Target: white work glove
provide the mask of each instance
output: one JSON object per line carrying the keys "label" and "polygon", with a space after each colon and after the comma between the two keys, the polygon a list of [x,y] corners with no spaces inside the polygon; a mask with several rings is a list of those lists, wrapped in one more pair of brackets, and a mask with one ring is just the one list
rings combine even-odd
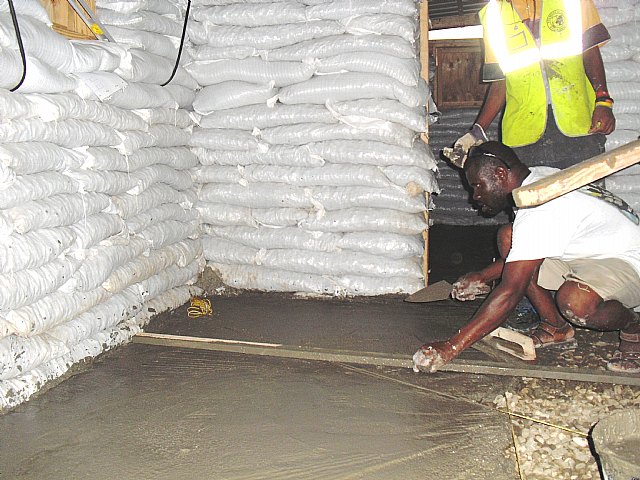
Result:
{"label": "white work glove", "polygon": [[443,153],[451,162],[455,167],[463,168],[470,148],[481,144],[489,140],[488,139],[483,128],[475,122],[470,131],[458,139],[454,144],[453,148],[447,147],[443,148]]}
{"label": "white work glove", "polygon": [[455,299],[461,301],[470,301],[475,300],[477,296],[487,294],[491,291],[491,287],[479,279],[475,273],[470,273],[459,278],[453,285],[451,296]]}

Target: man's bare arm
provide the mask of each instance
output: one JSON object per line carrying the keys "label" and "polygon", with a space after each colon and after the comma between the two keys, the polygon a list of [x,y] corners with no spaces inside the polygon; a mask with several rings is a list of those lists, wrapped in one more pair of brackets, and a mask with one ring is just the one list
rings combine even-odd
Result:
{"label": "man's bare arm", "polygon": [[444,342],[435,342],[422,346],[414,356],[415,370],[420,369],[435,372],[439,367],[455,358],[464,350],[502,324],[524,295],[532,279],[543,260],[534,260],[511,262],[505,264],[500,285],[494,289],[469,322],[456,334]]}
{"label": "man's bare arm", "polygon": [[506,103],[506,85],[505,80],[499,80],[491,82],[491,83],[483,104],[478,115],[475,123],[479,124],[482,128],[486,131]]}
{"label": "man's bare arm", "polygon": [[472,318],[470,322],[466,325],[455,335],[448,340],[456,352],[460,352],[485,336],[503,323],[523,297],[532,278],[542,260],[525,261],[511,262],[505,264],[502,273],[502,281],[491,293]]}
{"label": "man's bare arm", "polygon": [[[595,91],[607,91],[606,75],[599,47],[594,47],[583,52],[583,62],[586,74]],[[592,116],[592,124],[589,133],[597,133],[610,134],[615,128],[615,117],[611,108],[604,106],[596,106]]]}

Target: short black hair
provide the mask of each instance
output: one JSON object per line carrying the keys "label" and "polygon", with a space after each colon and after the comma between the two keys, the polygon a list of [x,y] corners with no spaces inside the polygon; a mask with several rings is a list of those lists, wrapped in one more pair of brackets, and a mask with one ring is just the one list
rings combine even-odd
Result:
{"label": "short black hair", "polygon": [[[489,141],[473,147],[468,151],[468,159],[483,157],[496,160],[504,165],[509,170],[515,166],[521,164],[521,162],[514,150],[502,143],[497,141]],[[465,162],[465,166],[469,164],[469,162]]]}

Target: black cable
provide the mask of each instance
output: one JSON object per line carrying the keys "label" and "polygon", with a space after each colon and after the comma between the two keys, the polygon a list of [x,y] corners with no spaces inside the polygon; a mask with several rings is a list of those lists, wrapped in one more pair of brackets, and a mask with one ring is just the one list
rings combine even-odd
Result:
{"label": "black cable", "polygon": [[191,0],[187,0],[187,5],[182,33],[176,61],[173,70],[169,79],[164,83],[160,85],[165,87],[173,79],[178,68],[180,60],[186,34],[187,26],[189,15],[190,10]]}
{"label": "black cable", "polygon": [[19,28],[16,14],[15,9],[13,4],[13,0],[8,0],[8,3],[17,40],[21,56],[23,67],[23,71],[22,76],[18,84],[14,87],[9,90],[12,92],[16,90],[23,84],[26,76],[26,58],[23,44],[22,39]]}

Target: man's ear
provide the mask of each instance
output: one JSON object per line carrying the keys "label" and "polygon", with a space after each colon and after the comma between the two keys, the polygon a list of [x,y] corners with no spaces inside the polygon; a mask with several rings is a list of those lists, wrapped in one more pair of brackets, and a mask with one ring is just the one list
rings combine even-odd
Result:
{"label": "man's ear", "polygon": [[494,172],[495,177],[503,181],[507,179],[509,174],[509,170],[502,166],[497,166],[495,169],[495,174]]}

